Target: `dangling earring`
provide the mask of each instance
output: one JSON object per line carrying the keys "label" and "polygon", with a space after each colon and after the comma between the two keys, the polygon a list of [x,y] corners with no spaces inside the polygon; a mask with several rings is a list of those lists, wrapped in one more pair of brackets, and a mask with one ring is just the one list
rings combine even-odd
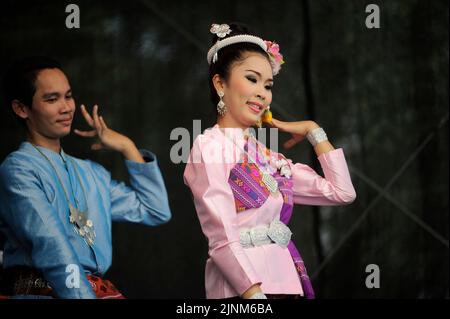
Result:
{"label": "dangling earring", "polygon": [[223,100],[224,94],[224,92],[220,91],[219,90],[218,95],[220,99],[220,100],[217,105],[217,112],[218,112],[220,116],[224,116],[227,111],[227,108]]}
{"label": "dangling earring", "polygon": [[272,112],[270,110],[270,106],[267,106],[267,107],[262,116],[262,122],[264,123],[268,123],[269,125],[272,120]]}
{"label": "dangling earring", "polygon": [[261,117],[260,117],[255,124],[255,125],[257,128],[261,128],[262,126],[262,121]]}
{"label": "dangling earring", "polygon": [[270,110],[270,106],[267,106],[267,107],[261,116],[257,121],[255,125],[259,128],[263,127],[262,126],[262,123],[266,123],[270,124],[270,123],[272,120],[272,114]]}

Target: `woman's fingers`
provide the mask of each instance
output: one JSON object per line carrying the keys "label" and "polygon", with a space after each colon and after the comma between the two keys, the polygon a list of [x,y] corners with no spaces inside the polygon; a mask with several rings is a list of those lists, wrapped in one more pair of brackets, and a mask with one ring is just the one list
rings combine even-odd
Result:
{"label": "woman's fingers", "polygon": [[93,119],[92,118],[88,112],[87,113],[86,107],[82,104],[80,107],[82,114],[89,126],[93,127],[94,125]]}
{"label": "woman's fingers", "polygon": [[283,146],[285,149],[289,149],[291,148],[299,142],[299,141],[296,140],[292,138],[290,139],[283,144]]}
{"label": "woman's fingers", "polygon": [[75,133],[80,136],[87,137],[95,137],[97,135],[97,131],[96,130],[86,131],[81,131],[77,129],[75,129],[74,132]]}
{"label": "woman's fingers", "polygon": [[289,149],[291,148],[298,143],[304,139],[305,138],[299,135],[296,135],[294,136],[283,144],[283,146],[285,149]]}
{"label": "woman's fingers", "polygon": [[285,131],[287,131],[287,122],[280,121],[274,118],[272,118],[271,125],[275,127],[284,132]]}
{"label": "woman's fingers", "polygon": [[292,136],[292,138],[285,142],[283,145],[287,150],[292,147],[301,141],[305,138],[305,132],[307,132],[308,126],[310,121],[285,122],[273,118],[272,121],[273,126],[279,129],[280,131],[290,133]]}

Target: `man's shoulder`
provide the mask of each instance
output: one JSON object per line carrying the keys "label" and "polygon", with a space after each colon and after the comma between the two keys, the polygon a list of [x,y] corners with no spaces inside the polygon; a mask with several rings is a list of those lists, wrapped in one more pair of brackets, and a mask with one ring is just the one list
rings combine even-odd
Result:
{"label": "man's shoulder", "polygon": [[7,156],[0,165],[0,184],[8,183],[7,184],[21,179],[27,176],[35,176],[38,174],[36,168],[38,166],[43,164],[39,163],[39,159],[34,157],[34,155],[26,152],[20,149],[15,151],[7,155]]}
{"label": "man's shoulder", "polygon": [[17,166],[25,167],[29,167],[33,165],[33,163],[36,163],[36,159],[38,159],[38,157],[32,153],[29,152],[21,145],[18,149],[8,154],[1,164],[0,167],[3,169],[12,167]]}

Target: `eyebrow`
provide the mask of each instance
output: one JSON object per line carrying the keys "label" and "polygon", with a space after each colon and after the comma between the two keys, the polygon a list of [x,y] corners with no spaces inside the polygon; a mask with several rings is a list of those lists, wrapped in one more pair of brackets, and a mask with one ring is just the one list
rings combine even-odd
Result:
{"label": "eyebrow", "polygon": [[[261,78],[262,78],[262,74],[261,73],[254,70],[249,69],[244,71],[249,71],[254,73],[256,74]],[[272,82],[273,82],[273,78],[269,78],[269,79],[266,80]]]}
{"label": "eyebrow", "polygon": [[[60,93],[58,92],[50,92],[48,93],[44,93],[42,96],[43,99],[48,99],[58,97],[60,96]],[[72,93],[72,90],[70,89],[64,94],[67,95]]]}

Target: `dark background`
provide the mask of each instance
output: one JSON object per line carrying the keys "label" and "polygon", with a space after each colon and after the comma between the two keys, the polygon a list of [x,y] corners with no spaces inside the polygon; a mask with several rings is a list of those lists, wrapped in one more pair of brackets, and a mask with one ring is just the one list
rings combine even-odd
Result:
{"label": "dark background", "polygon": [[[115,224],[113,228],[114,263],[107,275],[129,298],[204,298],[204,266],[207,255],[206,241],[201,232],[189,190],[183,183],[184,164],[172,164],[169,154],[174,142],[168,137],[175,127],[184,127],[192,131],[192,119],[202,119],[202,130],[211,125],[212,106],[208,97],[206,53],[211,42],[210,23],[245,22],[264,38],[279,43],[286,62],[276,79],[272,109],[276,117],[285,120],[314,120],[324,128],[335,148],[343,147],[357,194],[357,200],[349,206],[333,207],[296,206],[291,225],[295,240],[303,256],[319,298],[449,298],[448,193],[448,58],[448,0],[361,1],[357,0],[273,1],[110,1],[7,1],[0,2],[0,73],[15,59],[28,55],[50,55],[61,61],[71,82],[77,104],[98,105],[109,126],[131,137],[139,147],[150,149],[156,153],[168,188],[173,217],[170,223],[156,228],[127,224]],[[90,142],[72,135],[63,140],[64,150],[74,156],[96,160],[108,168],[116,179],[126,179],[127,175],[121,155],[109,152],[91,152]],[[0,160],[17,148],[23,137],[6,104],[2,101],[0,124],[1,139]],[[322,173],[311,146],[304,142],[284,154],[294,160],[308,164]],[[373,2],[380,7],[381,26],[378,30],[365,28],[366,6]],[[81,10],[81,29],[67,29],[65,7],[75,2]],[[377,264],[380,268],[382,286],[378,289],[368,289],[365,284],[367,264]],[[86,128],[78,112],[73,128]]]}

